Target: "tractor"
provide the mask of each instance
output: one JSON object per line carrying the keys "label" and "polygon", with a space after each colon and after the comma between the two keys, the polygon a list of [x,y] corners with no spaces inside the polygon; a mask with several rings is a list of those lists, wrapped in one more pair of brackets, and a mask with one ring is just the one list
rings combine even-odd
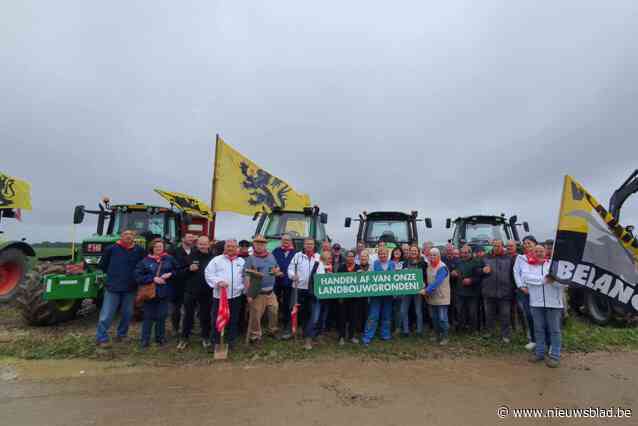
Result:
{"label": "tractor", "polygon": [[[409,214],[401,212],[372,212],[368,213],[364,211],[358,218],[354,220],[359,222],[356,241],[363,241],[368,249],[375,251],[379,241],[385,242],[386,247],[391,248],[405,244],[411,244],[418,243],[418,231],[417,222],[424,221],[426,228],[432,228],[431,218],[417,219],[418,214],[417,211],[413,211]],[[346,228],[350,228],[354,219],[350,217],[346,217],[344,225]]]}
{"label": "tractor", "polygon": [[517,216],[512,216],[507,219],[505,213],[499,216],[493,215],[479,215],[460,217],[453,220],[449,218],[446,221],[446,228],[450,229],[453,223],[454,227],[452,238],[449,240],[456,248],[466,244],[473,246],[481,246],[485,248],[486,252],[491,252],[491,242],[496,239],[504,241],[513,240],[520,244],[521,239],[518,227],[521,225],[527,234],[530,230],[529,225],[526,221],[519,225]]}
{"label": "tractor", "polygon": [[257,212],[253,217],[253,222],[258,220],[255,235],[262,235],[268,240],[267,249],[271,251],[278,246],[282,235],[287,233],[292,237],[294,244],[296,250],[302,250],[304,238],[313,238],[318,244],[326,239],[330,239],[326,233],[325,226],[328,221],[328,215],[320,211],[318,206],[304,208],[302,211],[292,211],[275,208],[270,213],[262,212]]}
{"label": "tractor", "polygon": [[79,248],[73,249],[71,256],[43,259],[27,275],[26,279],[19,287],[16,301],[26,322],[31,325],[51,325],[69,320],[75,317],[84,300],[92,299],[99,305],[101,301],[105,276],[103,272],[97,269],[102,253],[119,239],[119,235],[123,230],[130,229],[137,231],[136,243],[145,247],[153,238],[163,238],[169,246],[177,244],[185,232],[202,235],[208,233],[208,218],[186,214],[179,209],[147,205],[142,203],[110,205],[108,199],[104,199],[97,210],[88,210],[83,206],[74,207],[73,225],[81,224],[87,214],[97,215],[97,228],[96,233],[83,240]]}
{"label": "tractor", "polygon": [[[569,303],[571,308],[586,315],[594,322],[600,325],[606,325],[614,318],[635,319],[636,315],[628,314],[623,306],[614,302],[606,296],[593,291],[589,291],[579,286],[569,286]],[[635,193],[638,192],[638,170],[635,170],[612,195],[609,202],[609,211],[616,220],[620,221],[621,210],[626,200]],[[630,225],[625,228],[630,234],[634,234],[634,226]]]}
{"label": "tractor", "polygon": [[[35,251],[30,245],[23,241],[5,241],[0,238],[0,303],[4,303],[12,301],[15,297],[20,284],[24,281],[29,265],[29,258],[35,257]],[[4,218],[16,218],[16,211],[13,209],[0,209],[0,221]]]}

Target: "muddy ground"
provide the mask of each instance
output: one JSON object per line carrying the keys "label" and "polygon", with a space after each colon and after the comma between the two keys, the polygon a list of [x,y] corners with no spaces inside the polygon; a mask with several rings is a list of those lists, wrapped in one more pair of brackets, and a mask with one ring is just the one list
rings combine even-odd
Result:
{"label": "muddy ground", "polygon": [[[637,410],[638,352],[598,353],[567,356],[561,368],[554,371],[542,365],[530,365],[522,354],[497,357],[388,362],[347,359],[248,365],[229,363],[183,367],[133,366],[117,361],[69,360],[45,361],[7,360],[0,369],[0,409],[3,425],[244,425],[457,425],[510,423],[539,424],[547,421],[508,418],[500,421],[496,411],[502,404],[512,408],[561,407],[622,407]],[[574,419],[555,420],[551,423],[566,424],[584,423]],[[636,424],[635,419],[612,421],[621,424]],[[601,419],[589,419],[583,424],[602,424]]]}

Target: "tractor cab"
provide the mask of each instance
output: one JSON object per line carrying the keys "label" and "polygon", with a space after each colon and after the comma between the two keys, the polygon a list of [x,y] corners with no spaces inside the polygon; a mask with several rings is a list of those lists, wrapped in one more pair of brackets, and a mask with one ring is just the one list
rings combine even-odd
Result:
{"label": "tractor cab", "polygon": [[304,208],[302,211],[291,211],[275,208],[270,213],[260,212],[255,213],[253,220],[258,221],[255,233],[255,235],[263,235],[268,241],[267,248],[270,251],[279,246],[282,234],[288,234],[292,237],[296,250],[301,250],[303,247],[303,240],[307,238],[313,238],[317,243],[329,238],[326,233],[325,226],[328,221],[328,214],[320,212],[318,206]]}
{"label": "tractor cab", "polygon": [[[359,218],[353,220],[359,222],[356,241],[364,241],[367,248],[376,248],[379,241],[384,241],[387,247],[395,247],[404,244],[418,243],[418,231],[417,222],[422,221],[421,219],[417,219],[418,214],[417,211],[413,211],[409,214],[401,212],[373,212],[369,213],[365,212],[359,215]],[[351,227],[353,219],[350,217],[346,217],[344,225],[347,228]],[[431,228],[432,224],[430,218],[423,219],[427,228]]]}
{"label": "tractor cab", "polygon": [[517,226],[522,226],[525,232],[529,233],[529,226],[526,221],[521,224],[517,223],[517,216],[513,216],[508,219],[503,213],[500,216],[480,215],[461,217],[452,220],[448,218],[446,221],[446,228],[450,229],[453,223],[454,227],[452,237],[449,241],[457,247],[467,244],[471,246],[483,246],[487,252],[491,251],[492,240],[501,240],[505,242],[509,240],[515,240],[518,244],[521,240]]}

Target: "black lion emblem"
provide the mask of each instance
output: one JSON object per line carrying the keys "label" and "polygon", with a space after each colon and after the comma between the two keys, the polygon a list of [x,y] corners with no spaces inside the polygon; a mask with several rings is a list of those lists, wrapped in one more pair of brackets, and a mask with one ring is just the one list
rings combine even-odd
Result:
{"label": "black lion emblem", "polygon": [[278,178],[261,169],[257,170],[255,174],[250,175],[248,163],[240,162],[240,169],[245,179],[242,183],[242,186],[249,191],[251,197],[248,202],[252,206],[266,206],[271,210],[276,207],[282,208],[286,208],[287,194],[292,190],[287,184]]}
{"label": "black lion emblem", "polygon": [[14,186],[15,184],[15,180],[7,175],[0,174],[0,207],[7,206],[11,204],[14,197],[15,197],[16,193]]}

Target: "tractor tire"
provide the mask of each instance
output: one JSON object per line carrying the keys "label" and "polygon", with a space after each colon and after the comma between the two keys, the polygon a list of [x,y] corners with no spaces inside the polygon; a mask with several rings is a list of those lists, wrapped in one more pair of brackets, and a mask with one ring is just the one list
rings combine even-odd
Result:
{"label": "tractor tire", "polygon": [[585,311],[591,320],[598,325],[607,325],[612,319],[614,315],[614,310],[609,298],[605,297],[604,295],[600,295],[590,291],[584,293],[584,303]]}
{"label": "tractor tire", "polygon": [[32,326],[48,326],[74,319],[82,303],[82,299],[74,300],[58,300],[48,301],[44,299],[44,295],[46,288],[42,281],[42,277],[48,274],[64,272],[64,266],[50,262],[44,262],[35,267],[27,276],[23,283],[19,287],[16,302],[26,323]]}
{"label": "tractor tire", "polygon": [[27,258],[21,250],[14,248],[10,248],[0,252],[0,303],[7,303],[13,300],[16,296],[20,284],[24,281],[28,267]]}

